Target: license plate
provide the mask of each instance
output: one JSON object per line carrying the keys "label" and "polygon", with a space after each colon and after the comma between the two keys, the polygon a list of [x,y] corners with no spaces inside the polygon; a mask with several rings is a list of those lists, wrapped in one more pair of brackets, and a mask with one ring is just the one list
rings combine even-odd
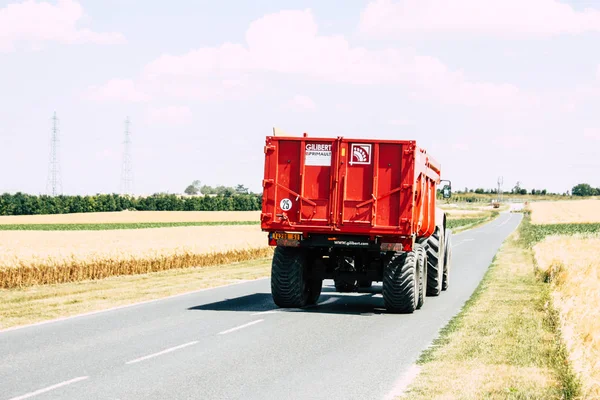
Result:
{"label": "license plate", "polygon": [[274,232],[273,235],[273,239],[276,240],[295,240],[300,241],[301,239],[301,234],[299,233],[290,233]]}

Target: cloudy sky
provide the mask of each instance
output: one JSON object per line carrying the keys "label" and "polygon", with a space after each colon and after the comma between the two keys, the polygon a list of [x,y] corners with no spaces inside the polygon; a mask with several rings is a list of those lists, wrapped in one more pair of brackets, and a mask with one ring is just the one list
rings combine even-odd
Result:
{"label": "cloudy sky", "polygon": [[52,113],[57,112],[60,128],[60,161],[64,194],[87,194],[119,191],[125,117],[131,118],[134,189],[139,195],[161,191],[179,193],[195,178],[209,185],[241,183],[259,192],[263,169],[263,143],[274,126],[296,135],[415,139],[441,162],[443,177],[452,180],[455,188],[492,187],[501,174],[507,188],[520,181],[524,187],[563,192],[581,181],[600,187],[600,1],[592,0],[357,0],[284,2],[275,0],[232,1],[76,0],[0,0],[0,192],[46,192]]}

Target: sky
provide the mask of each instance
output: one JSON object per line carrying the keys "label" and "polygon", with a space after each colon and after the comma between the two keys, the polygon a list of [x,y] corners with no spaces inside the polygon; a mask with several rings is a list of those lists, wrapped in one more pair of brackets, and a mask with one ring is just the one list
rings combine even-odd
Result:
{"label": "sky", "polygon": [[521,186],[563,193],[582,181],[600,188],[600,0],[453,0],[357,0],[284,2],[275,0],[231,1],[179,0],[175,2],[148,0],[0,1],[0,192],[46,193],[53,113],[58,114],[60,174],[63,194],[119,193],[120,189],[126,117],[130,119],[133,191],[141,196],[158,192],[181,193],[194,179],[211,186],[242,184],[259,193],[263,176],[265,138],[276,127],[292,135],[414,140],[442,165],[442,178],[451,180],[454,189],[495,187],[499,176],[503,177],[505,191],[520,182]]}

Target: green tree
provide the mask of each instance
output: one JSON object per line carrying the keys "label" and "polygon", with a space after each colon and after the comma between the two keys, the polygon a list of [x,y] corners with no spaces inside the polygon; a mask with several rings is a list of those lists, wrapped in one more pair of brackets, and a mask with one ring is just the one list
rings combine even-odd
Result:
{"label": "green tree", "polygon": [[584,197],[591,196],[595,195],[595,189],[592,188],[589,184],[585,183],[581,183],[573,187],[571,192],[573,196],[580,196]]}
{"label": "green tree", "polygon": [[247,194],[249,193],[249,189],[244,186],[245,185],[239,184],[238,184],[235,189],[235,192],[238,194]]}
{"label": "green tree", "polygon": [[185,194],[192,195],[196,195],[199,193],[199,189],[195,186],[193,184],[188,186],[187,187],[184,191]]}

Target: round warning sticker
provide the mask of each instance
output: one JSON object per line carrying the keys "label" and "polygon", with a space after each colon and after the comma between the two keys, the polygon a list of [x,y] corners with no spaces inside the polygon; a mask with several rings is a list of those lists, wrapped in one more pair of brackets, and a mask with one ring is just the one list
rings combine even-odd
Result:
{"label": "round warning sticker", "polygon": [[286,198],[285,198],[280,201],[280,207],[283,211],[287,211],[291,210],[292,206],[292,202],[290,199]]}

